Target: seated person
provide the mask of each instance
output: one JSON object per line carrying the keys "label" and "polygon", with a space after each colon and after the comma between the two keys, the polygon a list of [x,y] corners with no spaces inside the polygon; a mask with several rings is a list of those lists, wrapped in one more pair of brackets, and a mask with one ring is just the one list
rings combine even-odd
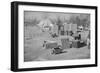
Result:
{"label": "seated person", "polygon": [[59,36],[55,33],[53,34],[52,35],[53,39],[54,38]]}
{"label": "seated person", "polygon": [[74,35],[73,34],[73,31],[70,31],[70,36]]}
{"label": "seated person", "polygon": [[73,36],[75,39],[76,40],[81,40],[81,34],[80,34],[77,32],[76,31],[73,35]]}

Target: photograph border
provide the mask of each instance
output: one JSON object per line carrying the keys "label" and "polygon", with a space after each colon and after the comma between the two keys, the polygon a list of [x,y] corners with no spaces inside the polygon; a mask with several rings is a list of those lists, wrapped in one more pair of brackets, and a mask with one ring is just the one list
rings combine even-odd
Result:
{"label": "photograph border", "polygon": [[[11,71],[16,71],[14,72],[19,71],[28,71],[39,70],[43,70],[58,69],[73,68],[89,67],[96,67],[97,65],[97,57],[98,59],[97,52],[97,45],[98,47],[97,39],[98,41],[97,32],[98,34],[97,29],[97,6],[91,6],[77,5],[62,4],[55,4],[47,3],[43,3],[29,2],[25,2],[13,1],[15,2],[11,2]],[[24,5],[39,6],[45,6],[54,7],[58,7],[67,8],[65,7],[70,8],[75,8],[90,9],[94,9],[95,11],[95,64],[90,64],[86,65],[88,64],[84,65],[86,64],[82,65],[78,65],[66,66],[58,66],[46,67],[32,68],[18,68],[18,6],[20,5]]]}

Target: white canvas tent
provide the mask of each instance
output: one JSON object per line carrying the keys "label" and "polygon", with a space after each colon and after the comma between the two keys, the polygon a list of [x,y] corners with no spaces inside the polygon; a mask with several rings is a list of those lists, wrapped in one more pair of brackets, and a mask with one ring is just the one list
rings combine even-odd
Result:
{"label": "white canvas tent", "polygon": [[47,31],[51,31],[53,29],[53,25],[50,20],[46,19],[45,20],[41,20],[39,24],[37,24],[42,30]]}
{"label": "white canvas tent", "polygon": [[77,31],[77,24],[71,24],[73,23],[67,24],[68,23],[64,24],[64,31]]}

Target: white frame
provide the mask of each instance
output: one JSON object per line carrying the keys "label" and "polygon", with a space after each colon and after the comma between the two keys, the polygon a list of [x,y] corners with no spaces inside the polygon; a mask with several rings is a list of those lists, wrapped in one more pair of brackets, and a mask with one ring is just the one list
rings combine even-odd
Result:
{"label": "white frame", "polygon": [[[39,67],[43,67],[58,66],[64,66],[64,65],[68,66],[75,65],[90,64],[95,64],[95,44],[94,46],[95,42],[95,38],[94,33],[95,35],[95,28],[94,30],[95,26],[95,10],[88,9],[84,9],[78,8],[80,9],[72,8],[65,8],[51,7],[37,6],[31,6],[19,5],[18,7],[19,11],[18,9],[19,13],[18,11],[19,16],[18,14],[19,28],[18,26],[19,30],[19,34],[18,39],[19,37],[19,41],[18,44],[19,42],[18,55],[18,59],[19,57],[18,62],[18,67],[21,68],[29,68],[33,67],[32,68]],[[41,61],[37,62],[39,61],[35,62],[37,61],[33,62],[35,61],[29,62],[24,62],[24,45],[23,41],[24,43],[23,37],[24,39],[24,30],[23,32],[24,28],[24,20],[23,22],[24,18],[24,11],[44,11],[53,12],[57,12],[72,13],[86,13],[90,14],[91,20],[90,19],[91,23],[90,21],[91,25],[90,24],[91,28],[91,48],[92,46],[91,51],[91,58],[89,59],[72,60],[68,60],[54,61]]]}

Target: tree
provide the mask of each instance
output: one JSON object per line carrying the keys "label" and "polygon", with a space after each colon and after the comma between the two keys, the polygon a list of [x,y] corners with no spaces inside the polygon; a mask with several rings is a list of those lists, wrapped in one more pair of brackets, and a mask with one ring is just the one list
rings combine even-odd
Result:
{"label": "tree", "polygon": [[72,15],[69,20],[69,23],[77,24],[77,26],[84,26],[82,27],[90,26],[90,16],[85,14],[85,15],[76,16]]}
{"label": "tree", "polygon": [[33,26],[39,23],[40,21],[35,18],[32,20],[24,22],[24,25],[27,26]]}

